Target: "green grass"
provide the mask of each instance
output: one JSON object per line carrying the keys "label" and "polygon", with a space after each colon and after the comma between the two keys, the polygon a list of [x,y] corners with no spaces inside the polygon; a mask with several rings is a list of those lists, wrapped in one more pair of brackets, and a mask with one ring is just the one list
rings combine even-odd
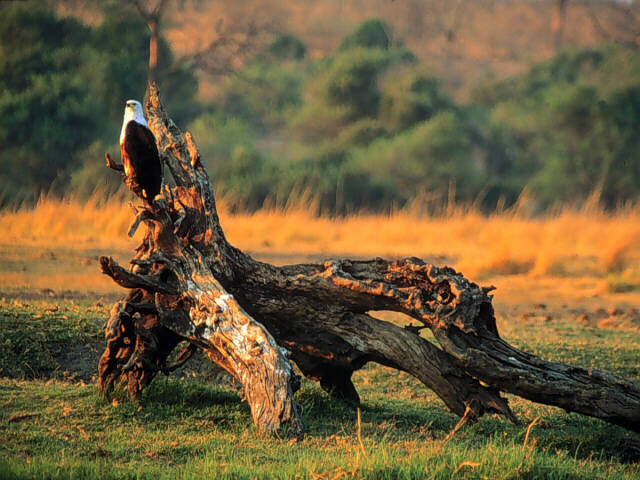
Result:
{"label": "green grass", "polygon": [[[2,377],[0,381],[0,479],[8,478],[154,478],[168,479],[209,478],[483,478],[495,479],[538,478],[640,478],[640,436],[600,421],[512,397],[511,404],[525,426],[540,416],[524,446],[526,430],[489,415],[457,432],[446,444],[444,439],[458,421],[433,394],[408,375],[372,364],[355,375],[355,382],[363,400],[361,432],[364,453],[357,439],[356,411],[332,400],[312,382],[306,380],[296,397],[302,407],[307,436],[297,444],[267,436],[254,429],[248,407],[231,387],[188,379],[158,377],[145,392],[140,405],[128,401],[123,390],[116,393],[117,403],[101,399],[95,384],[48,377],[56,372],[59,355],[74,344],[94,341],[106,316],[106,308],[86,302],[44,300],[30,303],[7,301],[0,304],[0,346],[10,338],[13,355],[7,357],[2,347]],[[639,334],[627,331],[590,329],[566,322],[536,325],[510,325],[503,328],[507,340],[550,359],[600,367],[638,382]],[[43,332],[32,347],[27,347],[36,332]],[[57,312],[41,313],[57,304]],[[37,373],[35,380],[26,363]]]}
{"label": "green grass", "polygon": [[5,376],[21,378],[39,378],[57,373],[64,374],[61,370],[61,357],[74,349],[79,349],[89,345],[94,345],[104,336],[101,327],[107,316],[105,306],[97,302],[61,300],[54,301],[36,300],[32,301],[10,300],[3,298],[0,303],[0,377]]}

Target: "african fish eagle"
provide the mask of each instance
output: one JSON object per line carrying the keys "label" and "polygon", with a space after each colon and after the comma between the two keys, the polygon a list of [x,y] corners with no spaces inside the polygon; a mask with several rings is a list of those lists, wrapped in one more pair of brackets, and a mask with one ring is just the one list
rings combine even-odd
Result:
{"label": "african fish eagle", "polygon": [[154,198],[160,192],[162,181],[162,167],[153,133],[149,130],[147,122],[144,116],[141,103],[135,100],[126,100],[123,122],[120,137],[121,156],[127,183],[134,192],[148,203],[152,204]]}

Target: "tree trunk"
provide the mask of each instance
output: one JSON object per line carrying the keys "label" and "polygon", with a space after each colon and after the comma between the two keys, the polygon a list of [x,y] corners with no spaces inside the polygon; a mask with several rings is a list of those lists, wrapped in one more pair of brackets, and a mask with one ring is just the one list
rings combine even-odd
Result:
{"label": "tree trunk", "polygon": [[148,79],[149,83],[156,82],[157,78],[158,53],[159,33],[159,24],[158,20],[154,19],[149,21],[148,25],[150,30],[149,49],[149,62]]}
{"label": "tree trunk", "polygon": [[554,0],[554,8],[551,21],[551,31],[553,38],[555,51],[557,52],[563,47],[567,10],[569,0]]}
{"label": "tree trunk", "polygon": [[[109,258],[101,258],[102,271],[131,292],[113,307],[107,330],[107,347],[99,363],[99,389],[106,394],[119,378],[127,380],[132,398],[137,398],[156,373],[173,369],[165,364],[169,354],[181,340],[188,340],[194,348],[203,348],[213,361],[230,372],[241,384],[257,425],[265,430],[301,436],[302,427],[293,394],[299,385],[288,359],[332,396],[357,404],[360,398],[351,380],[352,373],[372,361],[410,373],[436,393],[450,410],[469,422],[488,412],[497,412],[518,423],[501,391],[602,419],[640,432],[640,387],[602,372],[548,362],[510,346],[498,334],[489,290],[472,283],[450,268],[429,265],[416,258],[389,261],[378,258],[366,261],[340,260],[279,267],[257,261],[228,243],[218,220],[212,188],[190,133],[182,134],[164,111],[154,84],[145,108],[163,160],[176,183],[149,207],[141,207],[129,235],[144,221],[147,231],[128,272]],[[378,310],[399,311],[421,323],[403,328],[374,318],[367,313]],[[439,347],[418,335],[422,328],[431,328]]]}

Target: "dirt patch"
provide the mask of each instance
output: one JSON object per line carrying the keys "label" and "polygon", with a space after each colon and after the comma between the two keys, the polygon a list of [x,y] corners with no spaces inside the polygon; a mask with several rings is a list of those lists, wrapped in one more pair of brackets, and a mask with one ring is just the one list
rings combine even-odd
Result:
{"label": "dirt patch", "polygon": [[[59,366],[51,376],[73,381],[96,382],[97,378],[98,361],[104,350],[105,344],[104,339],[100,338],[84,344],[79,344],[55,358]],[[227,383],[230,377],[227,373],[207,358],[202,352],[198,351],[193,356],[184,366],[171,373],[171,377],[184,378],[197,378],[218,383]]]}
{"label": "dirt patch", "polygon": [[580,311],[576,312],[576,322],[586,327],[593,328],[609,329],[628,330],[640,332],[640,311],[635,308],[626,309],[624,310],[616,307],[608,310],[602,308],[592,311]]}
{"label": "dirt patch", "polygon": [[67,380],[82,380],[86,382],[91,382],[96,381],[98,361],[103,350],[104,346],[104,340],[100,339],[95,339],[88,343],[75,345],[71,349],[64,352],[58,357],[54,358],[60,367],[55,371]]}

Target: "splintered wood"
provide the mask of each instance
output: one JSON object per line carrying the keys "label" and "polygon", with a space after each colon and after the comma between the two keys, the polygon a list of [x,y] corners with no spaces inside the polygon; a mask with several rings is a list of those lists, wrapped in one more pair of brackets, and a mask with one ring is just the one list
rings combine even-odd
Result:
{"label": "splintered wood", "polygon": [[[512,347],[498,336],[489,287],[478,286],[450,268],[431,266],[416,258],[388,261],[379,258],[367,261],[342,260],[278,267],[257,261],[229,244],[220,225],[212,187],[192,136],[181,132],[164,111],[157,88],[152,83],[146,105],[149,126],[156,138],[161,158],[172,177],[152,205],[140,206],[130,231],[144,224],[146,232],[128,271],[109,258],[101,257],[101,269],[130,292],[114,306],[106,330],[107,346],[99,364],[99,388],[106,395],[118,381],[126,381],[132,398],[137,399],[158,371],[168,373],[167,358],[180,341],[189,340],[192,349],[199,348],[240,382],[257,427],[277,435],[300,438],[304,431],[294,394],[300,384],[290,362],[294,362],[305,376],[316,381],[333,397],[358,405],[361,399],[351,380],[352,374],[370,361],[408,372],[437,394],[450,410],[469,423],[488,411],[498,413],[518,423],[501,391],[602,419],[640,432],[640,388],[632,383],[597,370],[552,363]],[[373,318],[368,312],[378,310],[400,311],[421,325],[401,327]],[[436,346],[418,335],[422,328],[430,328],[440,345]],[[119,166],[109,158],[108,166],[119,171]]]}

